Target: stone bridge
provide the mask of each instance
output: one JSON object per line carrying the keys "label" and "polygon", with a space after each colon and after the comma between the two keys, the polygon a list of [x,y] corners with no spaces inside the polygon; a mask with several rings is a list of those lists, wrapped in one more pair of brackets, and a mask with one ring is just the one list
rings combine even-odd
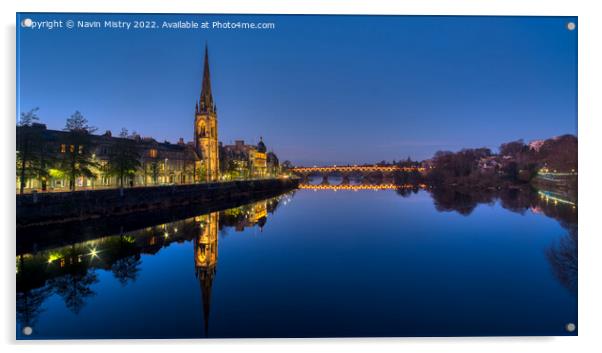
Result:
{"label": "stone bridge", "polygon": [[341,185],[350,185],[350,178],[353,176],[363,179],[367,179],[371,176],[377,175],[381,180],[388,181],[392,181],[394,173],[405,172],[405,173],[416,172],[422,173],[426,170],[422,167],[411,167],[389,166],[367,165],[357,166],[359,165],[349,166],[335,166],[305,167],[296,167],[291,170],[300,177],[303,184],[307,184],[310,177],[313,176],[322,176],[322,185],[329,185],[329,177],[337,175],[342,177],[342,181]]}

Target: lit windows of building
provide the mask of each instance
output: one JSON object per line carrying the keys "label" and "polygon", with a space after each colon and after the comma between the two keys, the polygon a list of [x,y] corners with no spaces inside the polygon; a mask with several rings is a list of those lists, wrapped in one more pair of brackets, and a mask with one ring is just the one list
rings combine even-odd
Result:
{"label": "lit windows of building", "polygon": [[[135,147],[139,157],[140,167],[135,170],[135,174],[126,181],[130,186],[149,186],[167,183],[190,183],[219,180],[220,174],[217,109],[212,93],[207,49],[206,49],[200,98],[196,101],[194,129],[194,140],[187,143],[182,138],[175,144],[160,142],[151,137],[142,137],[136,134],[127,137]],[[95,166],[91,168],[94,178],[83,176],[70,182],[68,174],[55,168],[48,181],[50,190],[65,189],[72,185],[76,187],[119,187],[119,179],[105,174],[105,167],[119,150],[118,144],[123,140],[118,137],[113,137],[110,131],[100,135],[89,134],[89,141],[76,142],[64,131],[47,129],[44,125],[41,130],[56,156],[57,163],[65,157],[71,157],[75,154],[88,160],[88,154],[94,162]],[[254,162],[247,155],[240,165],[235,168],[245,170],[245,179]],[[34,188],[33,180],[29,180],[30,185],[26,188]]]}

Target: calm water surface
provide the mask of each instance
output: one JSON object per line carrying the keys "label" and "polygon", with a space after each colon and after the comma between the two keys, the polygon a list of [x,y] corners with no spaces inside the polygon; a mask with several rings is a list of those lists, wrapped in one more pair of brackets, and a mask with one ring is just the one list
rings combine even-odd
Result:
{"label": "calm water surface", "polygon": [[[442,192],[436,195],[426,191],[327,191],[299,190],[274,199],[116,235],[99,234],[96,240],[17,255],[17,338],[57,339],[80,338],[128,338],[394,336],[516,335],[574,335],[564,329],[568,323],[577,323],[576,207],[531,195],[479,196]],[[31,337],[21,334],[25,325],[34,328]]]}

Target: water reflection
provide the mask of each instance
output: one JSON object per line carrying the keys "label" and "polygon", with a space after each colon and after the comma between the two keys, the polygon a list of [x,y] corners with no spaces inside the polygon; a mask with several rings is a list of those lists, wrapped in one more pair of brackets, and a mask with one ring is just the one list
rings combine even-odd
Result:
{"label": "water reflection", "polygon": [[577,223],[576,195],[564,195],[556,194],[553,199],[550,192],[538,191],[527,186],[520,188],[491,189],[473,190],[461,190],[449,188],[434,188],[430,189],[431,195],[438,211],[445,212],[454,211],[466,216],[470,215],[479,204],[492,204],[499,200],[502,207],[512,212],[523,214],[527,211],[538,213],[557,220],[566,228]]}
{"label": "water reflection", "polygon": [[96,271],[100,269],[110,271],[123,288],[136,280],[140,271],[142,254],[154,254],[173,243],[180,243],[192,240],[194,245],[194,259],[195,273],[201,289],[205,335],[208,335],[212,285],[216,275],[218,259],[218,231],[233,227],[237,232],[256,225],[261,228],[266,225],[268,214],[276,211],[281,202],[288,202],[293,194],[289,193],[275,198],[265,200],[220,212],[216,212],[158,225],[150,226],[136,231],[104,237],[98,239],[32,253],[18,254],[16,263],[17,319],[21,327],[35,327],[38,318],[43,312],[43,304],[52,294],[56,294],[63,300],[65,307],[75,314],[79,313],[86,304],[87,299],[95,295],[91,287],[99,281]]}
{"label": "water reflection", "polygon": [[481,204],[487,204],[491,205],[498,201],[504,209],[515,213],[524,214],[529,211],[557,220],[567,232],[559,242],[548,249],[546,253],[548,259],[558,280],[572,293],[576,295],[577,289],[577,244],[578,240],[577,223],[577,188],[573,187],[564,192],[543,190],[537,190],[527,185],[523,186],[499,189],[494,188],[474,189],[447,188],[443,187],[432,188],[424,184],[393,184],[368,182],[356,185],[306,184],[301,184],[299,189],[306,189],[316,191],[332,191],[349,190],[354,191],[377,190],[395,190],[396,194],[404,198],[408,198],[422,190],[427,190],[430,194],[438,212],[455,212],[468,217]]}
{"label": "water reflection", "polygon": [[572,294],[577,295],[578,263],[578,244],[577,227],[572,227],[568,232],[568,234],[560,239],[557,244],[555,244],[549,248],[546,253],[548,259],[551,265],[555,275],[563,286],[567,288]]}
{"label": "water reflection", "polygon": [[[17,277],[17,318],[20,329],[27,326],[33,327],[35,332],[38,321],[46,309],[44,304],[52,297],[57,297],[72,314],[79,314],[97,291],[102,292],[104,288],[95,285],[102,281],[101,276],[106,273],[114,277],[121,287],[127,287],[138,280],[143,266],[142,255],[153,255],[173,244],[188,242],[192,245],[195,275],[200,291],[200,299],[195,296],[201,305],[204,336],[209,337],[212,297],[219,266],[218,243],[230,230],[241,231],[253,227],[262,230],[269,218],[280,206],[291,201],[295,194],[289,193],[278,197],[218,212],[214,212],[146,227],[141,229],[62,246],[50,246],[45,249],[18,254],[16,259]],[[517,214],[537,214],[556,220],[567,233],[553,242],[543,250],[550,269],[559,283],[575,296],[577,292],[577,217],[576,196],[533,190],[528,188],[471,190],[432,188],[425,185],[408,184],[394,187],[395,197],[391,191],[379,191],[397,201],[429,194],[437,213],[455,213],[468,217],[482,204],[490,205],[499,204],[504,209]],[[314,186],[308,188],[324,193],[348,190],[337,188],[318,188]],[[377,192],[359,185],[355,190],[364,193]],[[333,253],[339,257],[342,253],[334,249]],[[399,279],[409,274],[401,272]]]}
{"label": "water reflection", "polygon": [[[528,187],[517,188],[474,190],[464,190],[439,188],[431,189],[431,195],[438,211],[445,212],[453,211],[466,216],[470,215],[479,204],[492,204],[499,200],[502,207],[512,212],[523,214],[528,211],[554,219],[566,230],[566,234],[555,244],[549,247],[546,254],[555,275],[561,284],[567,288],[575,296],[577,292],[578,254],[577,250],[578,238],[577,225],[578,217],[576,188],[571,189],[570,193],[562,193],[543,190],[536,190]],[[412,192],[402,188],[398,193],[406,197]]]}
{"label": "water reflection", "polygon": [[199,281],[201,290],[203,307],[203,315],[205,331],[205,336],[208,337],[210,305],[211,297],[211,291],[216,272],[218,253],[218,235],[219,213],[215,212],[208,215],[197,217],[195,220],[200,223],[200,234],[194,240],[194,246],[195,252],[194,256],[195,262],[195,273]]}

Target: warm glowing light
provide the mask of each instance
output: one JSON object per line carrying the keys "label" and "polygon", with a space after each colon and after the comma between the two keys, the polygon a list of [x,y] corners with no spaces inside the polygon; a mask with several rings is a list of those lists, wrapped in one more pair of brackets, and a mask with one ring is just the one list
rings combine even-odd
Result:
{"label": "warm glowing light", "polygon": [[48,170],[49,175],[53,178],[60,178],[64,177],[64,172],[60,171],[61,170],[51,168],[51,169]]}
{"label": "warm glowing light", "polygon": [[96,248],[92,248],[90,251],[89,255],[93,258],[96,257],[98,257],[98,252]]}
{"label": "warm glowing light", "polygon": [[300,184],[298,189],[310,189],[315,191],[320,190],[331,190],[335,191],[340,190],[350,190],[354,191],[361,190],[394,190],[400,188],[409,188],[415,186],[400,186],[393,184],[367,185],[328,185]]}
{"label": "warm glowing light", "polygon": [[319,167],[315,166],[311,167],[302,167],[292,168],[293,172],[301,173],[322,172],[333,172],[337,171],[342,172],[352,172],[356,171],[361,172],[373,172],[377,171],[384,172],[389,172],[400,171],[409,172],[416,171],[421,172],[425,171],[425,167],[410,167],[388,166],[359,166],[355,165],[351,166],[341,166],[333,165],[335,166]]}
{"label": "warm glowing light", "polygon": [[48,260],[48,264],[50,264],[55,261],[61,258],[60,254],[56,253],[52,253],[51,255],[50,253]]}

